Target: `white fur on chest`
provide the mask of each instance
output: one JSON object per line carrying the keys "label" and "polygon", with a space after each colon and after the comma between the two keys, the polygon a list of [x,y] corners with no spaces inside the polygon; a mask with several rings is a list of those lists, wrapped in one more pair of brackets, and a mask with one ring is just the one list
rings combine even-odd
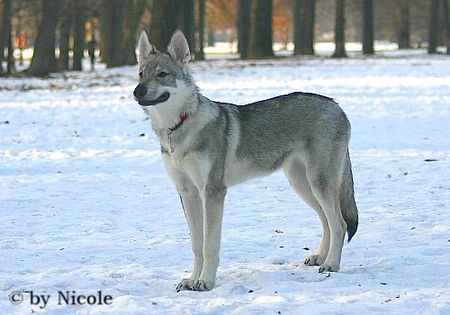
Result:
{"label": "white fur on chest", "polygon": [[164,154],[163,158],[166,168],[168,172],[171,177],[174,176],[171,174],[181,174],[186,177],[190,179],[199,190],[204,190],[207,183],[212,164],[210,160],[206,158],[206,156],[202,155],[197,152],[192,152],[182,157],[172,154],[173,155]]}

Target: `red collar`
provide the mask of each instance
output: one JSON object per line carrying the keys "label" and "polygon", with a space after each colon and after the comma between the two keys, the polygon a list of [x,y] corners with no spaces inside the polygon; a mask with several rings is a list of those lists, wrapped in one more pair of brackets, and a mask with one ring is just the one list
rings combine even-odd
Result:
{"label": "red collar", "polygon": [[181,114],[179,118],[180,118],[180,120],[174,127],[170,128],[169,129],[169,134],[173,133],[176,130],[180,127],[181,127],[184,122],[190,117],[190,114],[185,112],[186,113]]}

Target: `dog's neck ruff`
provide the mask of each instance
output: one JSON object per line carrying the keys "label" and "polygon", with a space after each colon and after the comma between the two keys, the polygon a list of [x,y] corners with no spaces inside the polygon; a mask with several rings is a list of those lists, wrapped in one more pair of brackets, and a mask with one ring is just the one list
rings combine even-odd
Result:
{"label": "dog's neck ruff", "polygon": [[184,114],[181,114],[179,118],[180,118],[179,122],[173,127],[169,128],[169,135],[171,134],[183,125],[183,124],[190,116],[190,114],[186,112],[182,113]]}
{"label": "dog's neck ruff", "polygon": [[168,137],[169,145],[170,149],[170,153],[174,153],[174,148],[173,148],[171,136],[173,132],[174,132],[183,125],[183,124],[190,116],[190,114],[186,112],[182,113],[184,114],[181,114],[179,118],[180,118],[179,122],[173,127],[169,128]]}

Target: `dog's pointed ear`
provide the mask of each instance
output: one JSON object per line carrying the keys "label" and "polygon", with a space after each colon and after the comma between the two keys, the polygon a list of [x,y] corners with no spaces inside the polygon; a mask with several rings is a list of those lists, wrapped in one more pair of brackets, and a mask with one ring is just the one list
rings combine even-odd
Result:
{"label": "dog's pointed ear", "polygon": [[151,44],[145,31],[146,30],[143,30],[140,35],[138,42],[138,63],[141,65],[150,54],[155,54],[159,51],[155,48],[155,46]]}
{"label": "dog's pointed ear", "polygon": [[179,61],[182,63],[186,63],[190,61],[191,57],[189,49],[188,43],[183,33],[179,30],[177,30],[173,35],[171,39],[170,43],[168,46],[168,51],[173,61]]}

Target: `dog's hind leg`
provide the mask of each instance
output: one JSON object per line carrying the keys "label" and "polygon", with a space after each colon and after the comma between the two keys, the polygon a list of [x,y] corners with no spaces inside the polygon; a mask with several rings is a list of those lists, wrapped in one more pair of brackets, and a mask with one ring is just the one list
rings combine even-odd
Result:
{"label": "dog's hind leg", "polygon": [[322,226],[322,238],[316,254],[308,257],[304,262],[308,266],[320,265],[324,263],[329,250],[329,246],[330,236],[327,218],[319,203],[313,193],[306,177],[306,172],[304,164],[299,159],[292,158],[286,162],[283,168],[286,176],[294,190],[305,202],[308,205],[316,211],[319,216]]}
{"label": "dog's hind leg", "polygon": [[[308,170],[307,177],[311,187],[312,192],[322,208],[328,223],[330,234],[330,240],[328,253],[324,262],[320,265],[319,272],[333,271],[337,272],[339,268],[342,250],[346,229],[346,225],[341,212],[339,201],[339,175],[339,167],[334,167],[331,165],[325,167]],[[322,165],[320,161],[316,161],[316,165]]]}

